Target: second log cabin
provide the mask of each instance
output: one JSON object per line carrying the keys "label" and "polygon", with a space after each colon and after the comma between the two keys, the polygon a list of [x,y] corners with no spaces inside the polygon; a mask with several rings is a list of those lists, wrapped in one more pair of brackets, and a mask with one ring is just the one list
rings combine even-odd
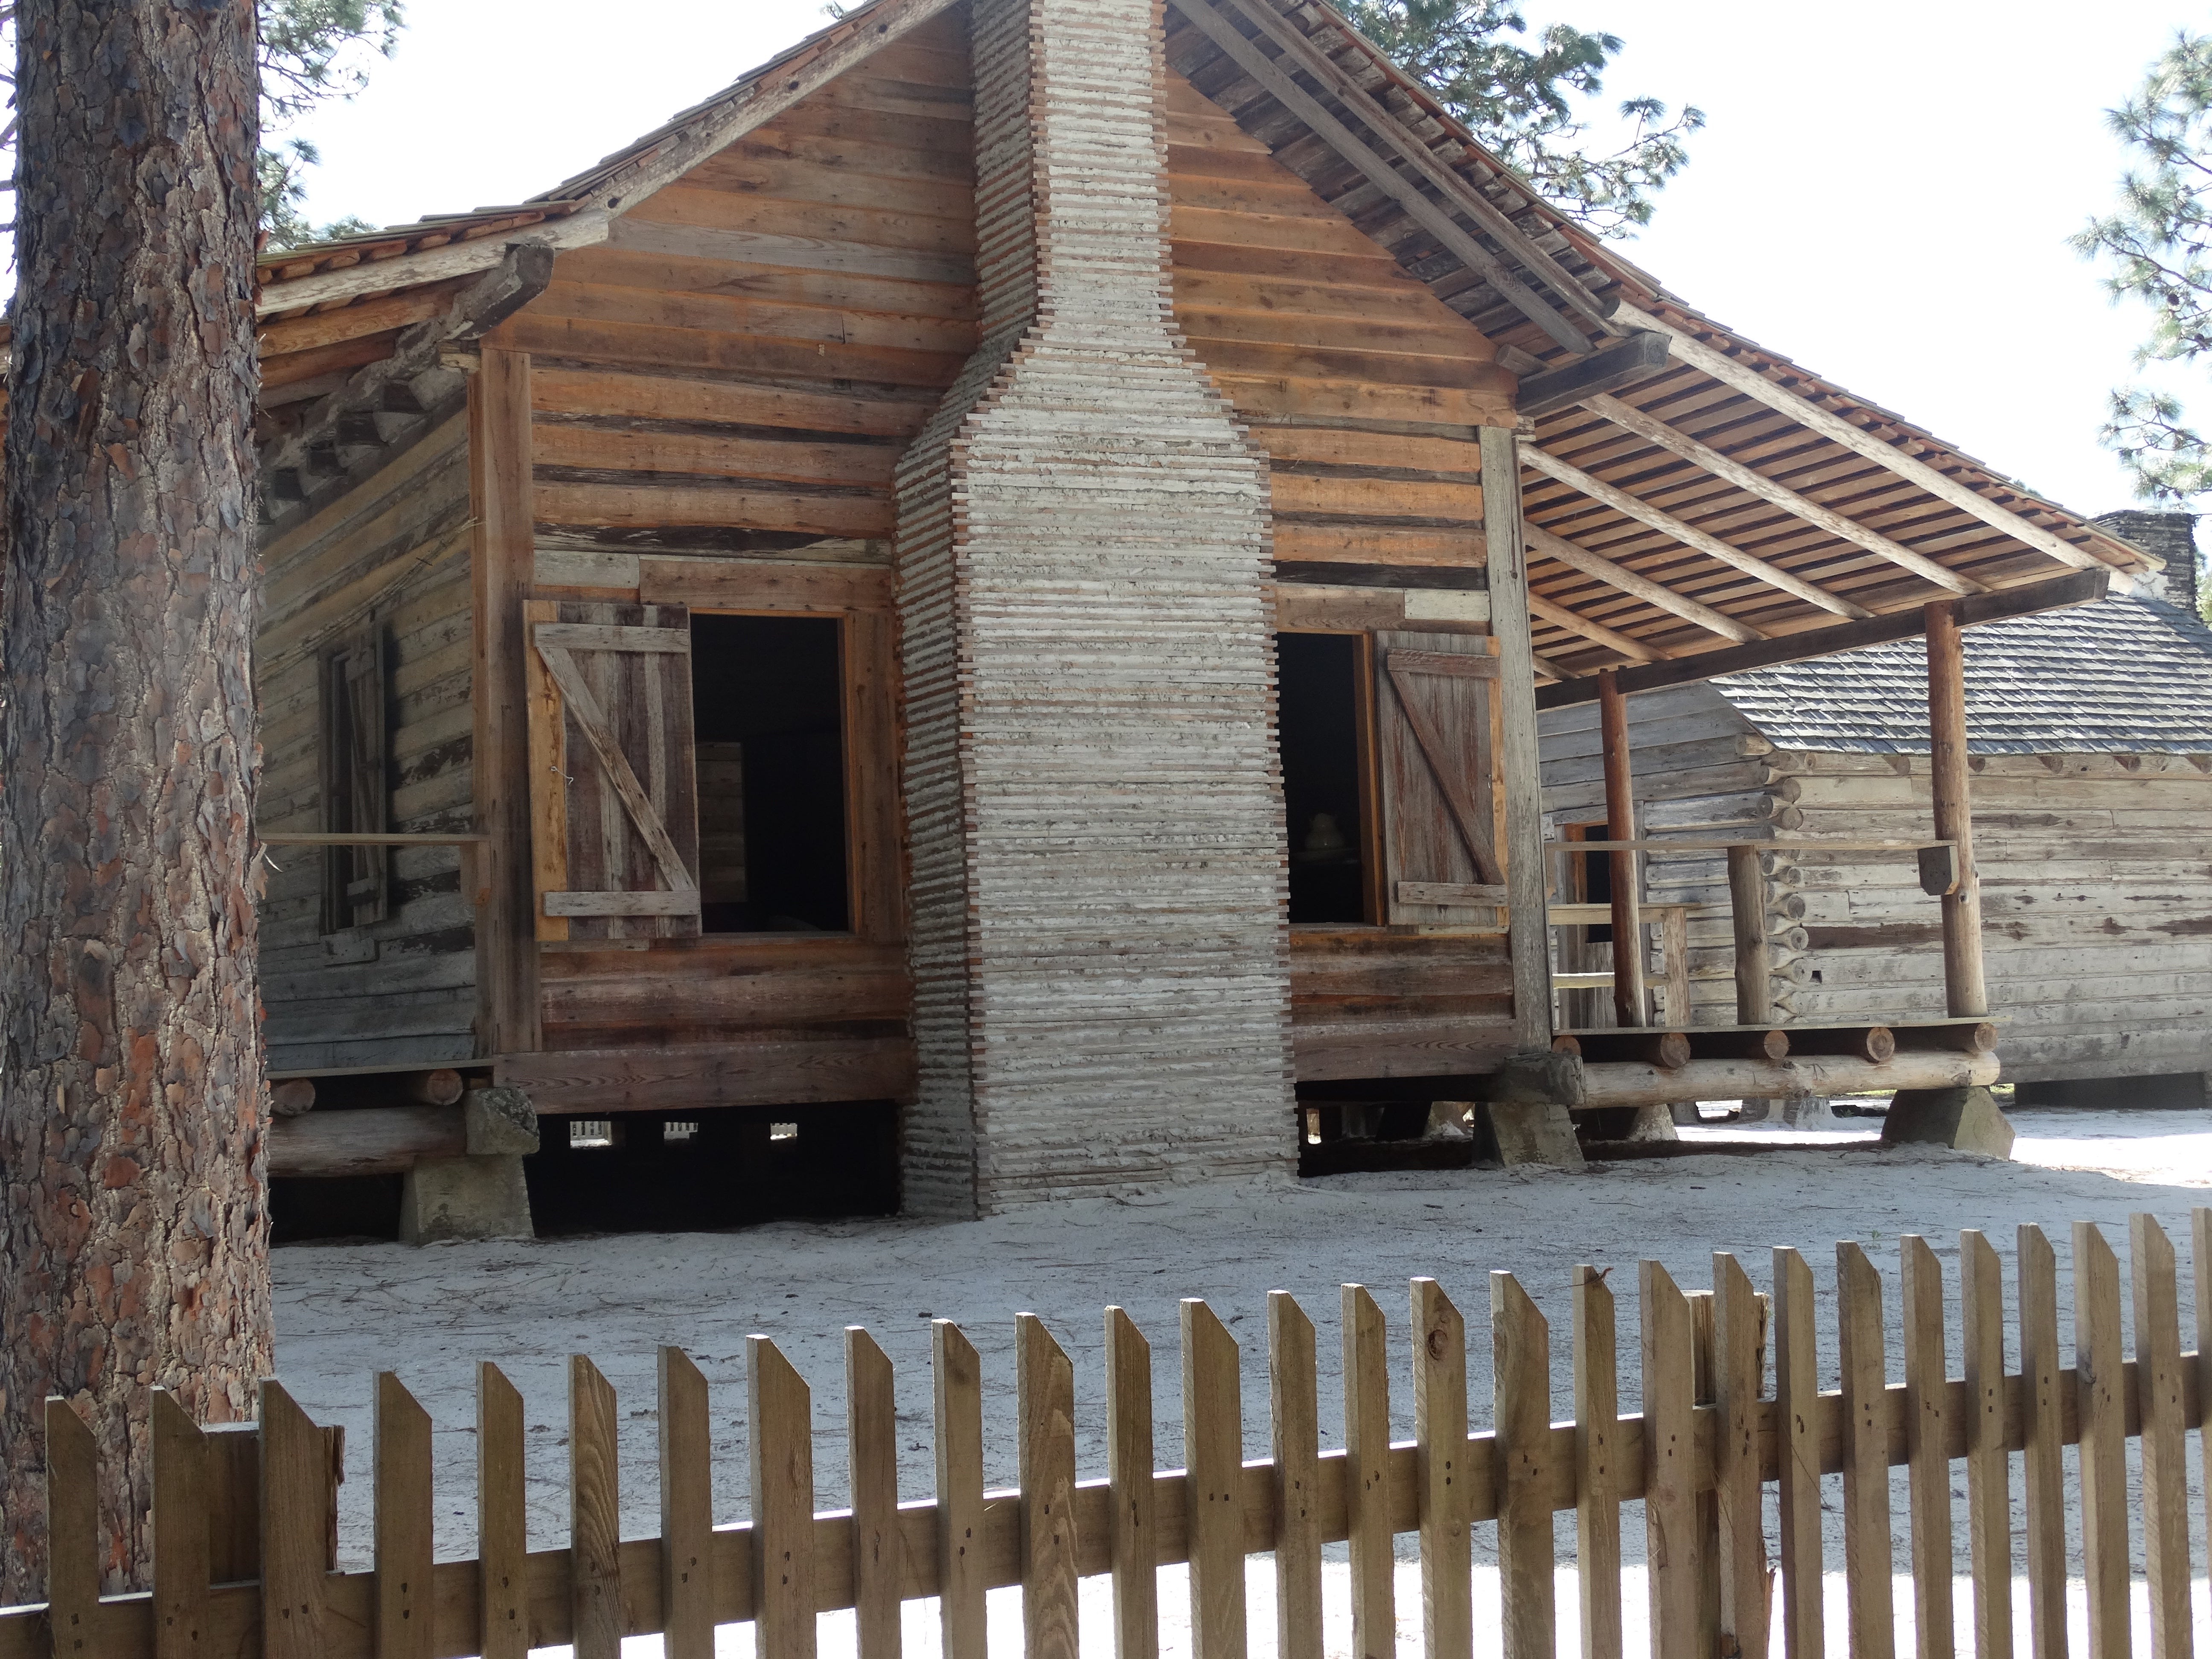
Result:
{"label": "second log cabin", "polygon": [[[902,1202],[934,1214],[1291,1167],[1303,1103],[1479,1098],[1517,1064],[1579,1106],[1704,1086],[1630,1061],[1557,1060],[1536,704],[1660,684],[2081,601],[2154,575],[2159,562],[1705,317],[1547,208],[1330,9],[1291,0],[874,0],[605,163],[528,202],[267,258],[263,273],[264,835],[278,863],[262,920],[270,1065],[277,1075],[360,1080],[439,1066],[527,1090],[545,1115],[653,1127],[802,1110],[895,1127]],[[1965,835],[1929,829],[1957,863],[1944,939],[1968,950],[1973,871]],[[1996,1061],[1950,1048],[1911,1073],[1979,1081]]]}

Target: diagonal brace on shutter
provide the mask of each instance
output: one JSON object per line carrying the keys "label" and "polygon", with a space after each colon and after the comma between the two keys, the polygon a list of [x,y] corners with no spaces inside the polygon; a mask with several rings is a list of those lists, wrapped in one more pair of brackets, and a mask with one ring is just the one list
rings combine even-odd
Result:
{"label": "diagonal brace on shutter", "polygon": [[[1386,667],[1406,719],[1484,884],[1500,884],[1504,879],[1484,817],[1429,708],[1414,696],[1411,682],[1423,673],[1432,672],[1433,653],[1392,649],[1386,657]],[[1487,678],[1479,672],[1455,668],[1444,672]],[[1481,661],[1486,659],[1448,658],[1447,661]]]}
{"label": "diagonal brace on shutter", "polygon": [[542,623],[535,638],[538,653],[562,694],[569,714],[595,755],[654,859],[671,891],[696,892],[696,884],[653,804],[610,734],[605,718],[565,646],[545,643]]}

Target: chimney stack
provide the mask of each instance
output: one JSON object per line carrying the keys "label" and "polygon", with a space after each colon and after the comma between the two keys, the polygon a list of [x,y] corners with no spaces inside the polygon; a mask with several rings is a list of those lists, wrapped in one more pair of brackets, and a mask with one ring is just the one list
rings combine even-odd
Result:
{"label": "chimney stack", "polygon": [[2092,522],[2166,562],[2160,580],[2162,595],[2172,603],[2194,615],[2197,614],[2199,570],[2194,530],[2198,515],[2182,511],[2124,510],[2098,516]]}

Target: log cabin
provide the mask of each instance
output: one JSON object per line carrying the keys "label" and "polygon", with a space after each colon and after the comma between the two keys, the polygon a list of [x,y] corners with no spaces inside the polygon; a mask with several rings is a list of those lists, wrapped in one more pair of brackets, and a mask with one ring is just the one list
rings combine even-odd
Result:
{"label": "log cabin", "polygon": [[[1989,996],[2006,1021],[2003,1072],[2020,1102],[2204,1104],[2204,1074],[2212,1069],[2212,633],[2198,617],[2192,516],[2127,512],[2098,520],[2166,559],[2161,587],[1972,629],[1963,642],[1966,716]],[[1826,848],[1830,841],[1905,840],[1923,832],[1931,808],[1925,652],[1914,640],[1717,678],[1636,699],[1628,714],[1635,810],[1648,836],[1744,836],[1771,845],[1763,928],[1773,1006],[1793,1022],[1908,1019],[1944,1011],[1938,929],[1910,862]],[[1680,1021],[1692,1025],[1732,1022],[1735,1006],[1726,872],[1717,855],[1653,850],[1640,873],[1647,906],[1686,906]],[[1605,819],[1603,758],[1595,709],[1554,710],[1540,718],[1547,816],[1553,839],[1571,842],[1599,830]],[[1555,933],[1555,963],[1598,985],[1612,965],[1607,922]],[[1571,899],[1604,898],[1607,870],[1563,854]],[[1573,1020],[1611,1024],[1610,998],[1589,988],[1561,993]]]}
{"label": "log cabin", "polygon": [[[605,161],[530,201],[267,257],[261,266],[264,765],[258,821],[275,861],[261,923],[271,1070],[340,1092],[434,1066],[526,1090],[544,1118],[659,1134],[794,1115],[895,1134],[899,1202],[929,1215],[1291,1168],[1302,1103],[1476,1099],[1518,1077],[1580,1109],[1706,1091],[1742,1045],[1718,1032],[1687,1067],[1558,1047],[1536,714],[1742,669],[2076,604],[2155,578],[2159,561],[1704,315],[1545,204],[1327,5],[1296,0],[874,0]],[[1974,872],[1960,793],[1909,840],[1952,860],[1941,933],[1959,983],[1940,1024],[1988,1031],[1972,963]],[[1984,1081],[1997,1061],[1940,1033],[1891,1063],[1893,1080]],[[1626,796],[1612,841],[1637,842]]]}

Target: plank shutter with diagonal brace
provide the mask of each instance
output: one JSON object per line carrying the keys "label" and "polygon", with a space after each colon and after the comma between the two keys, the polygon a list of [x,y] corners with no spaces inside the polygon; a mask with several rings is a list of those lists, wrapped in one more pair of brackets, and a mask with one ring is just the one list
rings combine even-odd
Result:
{"label": "plank shutter with diagonal brace", "polygon": [[531,637],[528,723],[538,937],[542,939],[684,937],[701,932],[689,611],[683,605],[532,600],[524,607]]}
{"label": "plank shutter with diagonal brace", "polygon": [[[373,623],[323,656],[319,687],[319,757],[323,831],[331,834],[382,835],[389,830],[385,667],[381,629]],[[326,934],[385,921],[389,912],[389,848],[377,845],[331,846],[325,849],[320,931]]]}
{"label": "plank shutter with diagonal brace", "polygon": [[1377,748],[1382,788],[1386,920],[1392,924],[1492,925],[1506,902],[1503,869],[1497,853],[1498,814],[1494,768],[1497,660],[1486,637],[1393,632],[1376,635]]}

